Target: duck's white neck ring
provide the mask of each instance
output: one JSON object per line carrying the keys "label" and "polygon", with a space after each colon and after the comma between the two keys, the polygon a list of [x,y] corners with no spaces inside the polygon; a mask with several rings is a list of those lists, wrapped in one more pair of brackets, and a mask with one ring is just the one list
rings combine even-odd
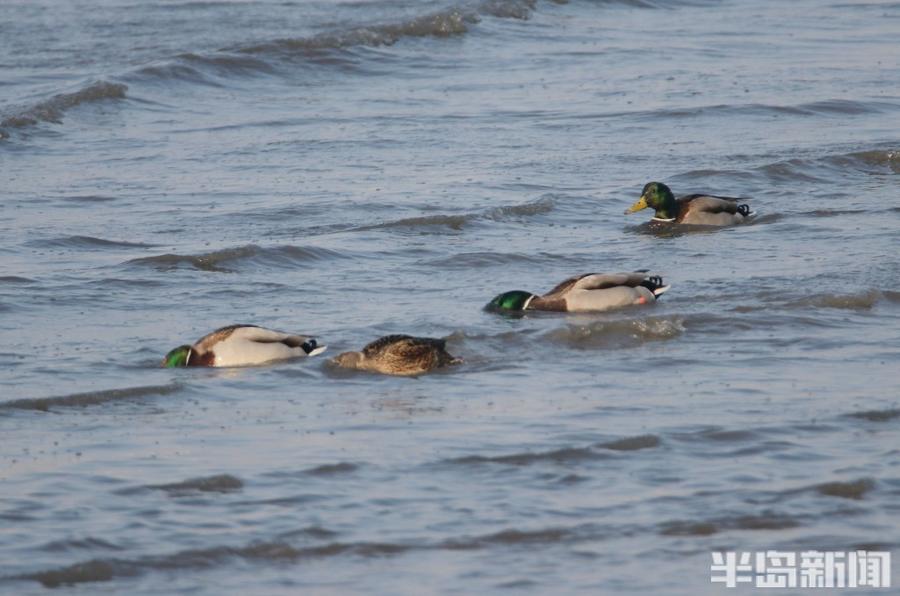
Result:
{"label": "duck's white neck ring", "polygon": [[522,311],[527,310],[527,309],[529,305],[536,296],[532,294],[526,301],[523,306]]}
{"label": "duck's white neck ring", "polygon": [[654,217],[650,219],[652,220],[650,221],[663,222],[668,223],[673,222],[677,219],[675,218],[660,218]]}

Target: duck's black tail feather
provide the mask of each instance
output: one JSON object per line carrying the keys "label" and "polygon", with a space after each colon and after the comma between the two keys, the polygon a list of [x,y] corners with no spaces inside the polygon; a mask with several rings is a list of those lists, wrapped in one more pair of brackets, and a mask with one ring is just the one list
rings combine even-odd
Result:
{"label": "duck's black tail feather", "polygon": [[660,276],[648,276],[638,285],[645,287],[657,297],[669,289],[670,286],[664,285],[663,278]]}

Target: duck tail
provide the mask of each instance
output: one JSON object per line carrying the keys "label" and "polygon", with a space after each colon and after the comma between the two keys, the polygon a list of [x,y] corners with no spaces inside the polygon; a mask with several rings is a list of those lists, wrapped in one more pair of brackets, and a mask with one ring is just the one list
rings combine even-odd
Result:
{"label": "duck tail", "polygon": [[317,340],[313,338],[311,338],[301,344],[302,349],[303,349],[307,356],[314,356],[323,352],[327,349],[327,345],[318,345]]}
{"label": "duck tail", "polygon": [[665,285],[661,276],[647,276],[639,285],[644,287],[653,293],[654,297],[658,297],[669,289],[670,285]]}
{"label": "duck tail", "polygon": [[742,215],[746,219],[756,216],[756,212],[751,210],[750,206],[747,204],[740,204],[737,208],[737,212]]}

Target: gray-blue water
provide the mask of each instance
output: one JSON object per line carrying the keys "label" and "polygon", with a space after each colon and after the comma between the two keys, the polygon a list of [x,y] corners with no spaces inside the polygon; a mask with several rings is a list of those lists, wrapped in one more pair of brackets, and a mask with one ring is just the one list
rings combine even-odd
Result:
{"label": "gray-blue water", "polygon": [[[680,594],[750,593],[710,583],[710,551],[900,551],[900,49],[900,4],[894,2],[633,0],[629,1],[235,1],[2,1],[0,35],[0,593],[41,594],[53,586],[85,594],[603,593]],[[499,317],[480,308],[501,289],[547,290],[570,274],[636,269],[658,271],[673,287],[656,305],[606,314]],[[229,323],[251,323],[318,336],[331,347],[323,356],[258,368],[168,370],[157,366],[167,350]],[[751,225],[711,232],[657,233],[647,227],[648,212],[622,215],[649,179],[665,181],[678,193],[702,191],[749,197],[759,216]],[[326,358],[396,332],[445,338],[466,364],[413,380],[334,370]]]}

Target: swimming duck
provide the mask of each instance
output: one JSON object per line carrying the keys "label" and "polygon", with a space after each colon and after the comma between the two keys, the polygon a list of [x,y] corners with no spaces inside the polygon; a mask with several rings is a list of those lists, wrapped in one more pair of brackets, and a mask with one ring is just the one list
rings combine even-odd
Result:
{"label": "swimming duck", "polygon": [[257,365],[272,361],[300,357],[313,356],[324,351],[327,346],[319,345],[314,338],[284,333],[253,325],[230,325],[217,330],[203,337],[192,346],[184,345],[173,349],[165,357],[162,363],[162,367],[197,366],[228,367]]}
{"label": "swimming duck", "polygon": [[485,308],[491,311],[518,311],[533,310],[575,312],[596,312],[653,302],[671,286],[664,285],[661,277],[648,275],[644,272],[600,274],[593,273],[585,274],[567,279],[542,296],[519,290],[506,292],[495,297]]}
{"label": "swimming duck", "polygon": [[668,186],[659,182],[649,182],[643,188],[641,197],[624,213],[629,214],[649,207],[655,209],[655,215],[652,221],[693,225],[718,226],[727,226],[741,223],[749,219],[753,214],[748,205],[740,202],[747,199],[701,194],[692,194],[676,198]]}
{"label": "swimming duck", "polygon": [[360,352],[352,351],[339,354],[331,361],[339,366],[392,375],[409,376],[421,374],[446,365],[460,364],[462,360],[454,357],[445,350],[445,340],[432,338],[414,337],[407,335],[389,335],[369,343]]}

